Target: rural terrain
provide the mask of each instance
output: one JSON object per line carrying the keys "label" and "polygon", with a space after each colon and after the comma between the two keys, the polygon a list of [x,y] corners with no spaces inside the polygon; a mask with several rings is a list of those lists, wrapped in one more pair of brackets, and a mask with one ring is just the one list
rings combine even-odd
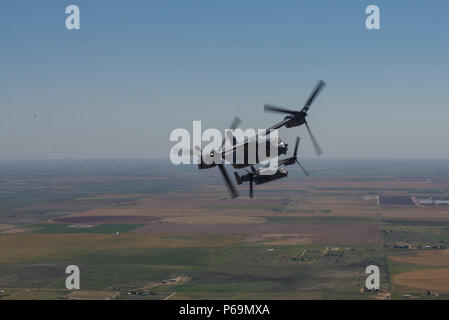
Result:
{"label": "rural terrain", "polygon": [[[300,169],[292,166],[286,179],[255,187],[255,199],[249,199],[247,185],[239,186],[240,197],[231,200],[216,168],[200,171],[193,165],[173,166],[161,161],[121,160],[0,161],[0,300],[19,299],[449,299],[449,160],[349,160],[305,159],[304,164],[311,176],[305,177]],[[364,289],[366,277],[365,270],[368,265],[379,265],[381,290],[373,292]],[[67,290],[65,269],[68,265],[76,265],[80,268],[81,290]]]}

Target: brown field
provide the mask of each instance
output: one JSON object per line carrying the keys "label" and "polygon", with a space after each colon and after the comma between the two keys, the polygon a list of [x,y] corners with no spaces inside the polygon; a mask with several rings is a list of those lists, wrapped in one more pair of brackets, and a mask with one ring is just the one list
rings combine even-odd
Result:
{"label": "brown field", "polygon": [[438,292],[449,292],[449,268],[444,268],[440,269],[435,269],[423,270],[400,273],[393,276],[393,283],[405,287],[426,290],[434,290]]}
{"label": "brown field", "polygon": [[174,202],[171,196],[156,198],[136,200],[126,204],[126,206],[108,206],[93,210],[89,210],[71,215],[70,217],[89,216],[134,216],[157,217],[195,215],[201,215],[213,213],[224,215],[268,216],[272,214],[272,208],[282,208],[289,202],[285,200],[255,199],[252,201],[242,198],[234,201],[217,199],[208,200],[207,198],[197,202],[193,200],[199,194],[191,194],[192,198],[186,195],[177,196]]}
{"label": "brown field", "polygon": [[[288,208],[287,212],[307,216],[315,216],[319,215],[326,216],[333,215],[331,216],[364,217],[376,217],[378,214],[377,199],[365,199],[361,196],[353,196],[349,195],[345,196],[325,196],[327,197],[316,196],[314,192],[303,197],[291,204]],[[331,210],[330,214],[322,211],[324,210]]]}
{"label": "brown field", "polygon": [[117,292],[113,291],[101,291],[81,290],[75,290],[63,297],[66,299],[71,300],[105,300],[114,299],[118,294]]}
{"label": "brown field", "polygon": [[334,224],[283,224],[279,223],[273,224],[220,224],[215,227],[205,224],[192,224],[168,223],[166,224],[153,224],[144,226],[134,231],[134,233],[141,234],[239,234],[248,235],[253,238],[257,236],[278,234],[295,235],[295,238],[304,239],[304,238],[311,239],[311,243],[316,244],[329,244],[371,246],[380,246],[381,240],[379,226],[375,225],[353,224],[339,224],[338,226]]}
{"label": "brown field", "polygon": [[11,224],[0,224],[0,231],[9,230],[14,229],[15,227],[15,225]]}
{"label": "brown field", "polygon": [[237,300],[311,300],[318,299],[316,300],[324,299],[324,295],[323,292],[276,292],[275,297],[271,292],[261,293],[231,293],[231,295],[228,293],[215,293],[211,294],[210,292],[178,292],[169,300],[208,300],[212,299]]}

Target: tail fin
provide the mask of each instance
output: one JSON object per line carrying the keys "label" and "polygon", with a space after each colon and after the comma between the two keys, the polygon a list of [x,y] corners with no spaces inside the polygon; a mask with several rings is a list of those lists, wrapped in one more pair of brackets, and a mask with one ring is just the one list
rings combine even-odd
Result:
{"label": "tail fin", "polygon": [[237,182],[237,184],[240,184],[238,185],[242,184],[242,182],[241,178],[238,174],[237,172],[234,172],[235,177]]}

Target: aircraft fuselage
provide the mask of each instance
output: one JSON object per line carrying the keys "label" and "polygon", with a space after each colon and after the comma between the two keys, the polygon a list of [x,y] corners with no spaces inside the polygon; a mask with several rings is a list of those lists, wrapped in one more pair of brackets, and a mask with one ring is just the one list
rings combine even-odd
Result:
{"label": "aircraft fuselage", "polygon": [[263,184],[271,181],[280,179],[285,177],[289,174],[288,173],[285,169],[281,168],[279,168],[274,175],[258,175],[254,176],[253,180],[256,185],[261,184]]}
{"label": "aircraft fuselage", "polygon": [[[277,157],[278,156],[287,154],[288,146],[278,138],[271,138],[266,140],[256,140],[256,142],[243,142],[221,152],[221,161],[223,162],[227,161],[236,169],[246,168],[247,167],[276,157],[276,153],[271,153],[269,148],[277,150]],[[199,169],[207,169],[215,167],[218,163],[206,163],[201,158],[201,163],[197,164]],[[259,154],[259,150],[262,150],[263,147],[267,152]],[[253,143],[253,147],[249,145]],[[212,153],[210,158],[213,158]]]}

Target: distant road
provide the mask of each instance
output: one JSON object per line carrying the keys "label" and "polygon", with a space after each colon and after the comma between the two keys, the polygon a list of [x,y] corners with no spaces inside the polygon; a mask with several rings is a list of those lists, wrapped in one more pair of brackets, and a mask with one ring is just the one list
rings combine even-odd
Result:
{"label": "distant road", "polygon": [[177,293],[175,292],[173,292],[173,293],[163,299],[163,300],[167,300],[172,297]]}

